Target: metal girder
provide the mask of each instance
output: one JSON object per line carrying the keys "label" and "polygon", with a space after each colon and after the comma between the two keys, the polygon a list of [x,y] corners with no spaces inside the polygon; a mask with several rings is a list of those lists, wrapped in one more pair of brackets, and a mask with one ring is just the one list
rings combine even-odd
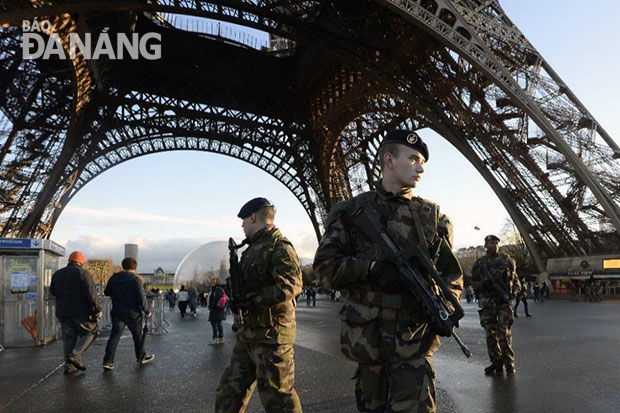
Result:
{"label": "metal girder", "polygon": [[[497,16],[501,11],[497,3],[475,10],[468,9],[463,2],[444,0],[431,1],[391,0],[383,2],[407,18],[419,25],[430,34],[461,55],[494,82],[518,108],[522,109],[540,128],[557,147],[561,153],[572,166],[577,176],[586,183],[589,189],[603,207],[608,218],[620,235],[620,209],[614,197],[603,188],[595,172],[583,163],[571,144],[571,140],[582,141],[584,137],[571,131],[562,132],[557,128],[562,124],[553,121],[542,105],[541,99],[546,99],[547,103],[556,107],[566,104],[572,112],[582,113],[581,119],[587,119],[591,130],[595,133],[599,131],[598,124],[579,102],[569,98],[572,94],[537,52],[533,55],[523,55],[524,61],[519,63],[526,67],[522,71],[536,79],[536,71],[532,72],[530,67],[540,68],[539,63],[548,72],[559,93],[555,96],[540,96],[533,93],[541,90],[524,88],[520,83],[519,73],[496,56],[497,45],[492,42],[493,38],[490,34],[497,36],[496,31],[482,30],[479,34],[480,27],[470,24],[473,15],[478,14]],[[616,158],[620,151],[615,143],[604,131],[600,136],[609,149],[606,154],[606,159],[616,174],[620,169]],[[504,22],[498,21],[507,26],[514,32],[518,30],[507,18]],[[566,119],[566,125],[574,125],[574,119]],[[423,4],[434,4],[430,11]],[[568,101],[562,99],[562,95],[568,95]]]}
{"label": "metal girder", "polygon": [[[41,67],[16,61],[9,40],[0,51],[0,86],[8,91],[0,106],[11,123],[2,134],[6,158],[0,165],[2,195],[13,201],[2,220],[2,233],[48,235],[66,203],[95,176],[119,163],[148,153],[187,149],[220,153],[249,162],[273,175],[293,192],[310,216],[318,237],[323,217],[336,201],[370,188],[378,177],[376,154],[381,137],[393,127],[431,127],[453,144],[476,168],[501,200],[521,233],[541,270],[546,257],[620,250],[620,170],[618,146],[565,85],[494,0],[384,0],[356,2],[280,1],[162,1],[153,3],[143,1],[53,2],[36,9],[28,2],[0,3],[0,22],[66,13],[95,28],[121,20],[124,13],[134,13],[137,30],[158,30],[173,41],[192,42],[192,49],[205,47],[220,57],[208,74],[201,68],[188,68],[181,49],[158,65],[104,62],[91,69],[97,89],[77,124],[69,125],[72,77],[52,76]],[[155,12],[205,17],[256,28],[291,40],[296,49],[273,55],[214,37],[178,31]],[[263,84],[243,83],[239,73],[229,69],[231,63],[258,68]],[[35,111],[25,111],[26,102],[36,81],[42,91],[34,94]],[[50,156],[44,158],[36,152],[37,145],[47,145]],[[36,145],[28,145],[26,136],[33,131]],[[226,74],[237,80],[222,88]],[[612,231],[598,228],[600,223],[614,227]],[[33,169],[35,160],[42,168]]]}
{"label": "metal girder", "polygon": [[[285,124],[278,120],[222,108],[134,92],[124,97],[107,96],[100,99],[114,109],[114,115],[98,122],[97,131],[83,140],[88,142],[76,148],[64,171],[61,181],[65,183],[58,189],[54,198],[59,201],[52,203],[42,218],[43,222],[55,222],[61,211],[76,193],[95,177],[106,170],[131,159],[153,153],[177,150],[197,150],[227,155],[252,164],[272,175],[286,186],[300,201],[319,232],[319,226],[314,218],[325,213],[317,210],[305,188],[316,174],[312,171],[311,158],[303,138],[303,125]],[[156,114],[147,116],[153,110]]]}

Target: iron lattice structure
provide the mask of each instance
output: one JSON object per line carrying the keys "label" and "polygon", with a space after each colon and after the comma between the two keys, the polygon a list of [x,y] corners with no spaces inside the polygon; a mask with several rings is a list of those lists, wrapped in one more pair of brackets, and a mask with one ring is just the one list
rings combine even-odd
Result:
{"label": "iron lattice structure", "polygon": [[[199,150],[227,155],[250,163],[272,174],[292,191],[309,215],[318,237],[325,214],[335,202],[371,187],[378,176],[376,154],[381,137],[393,127],[432,128],[458,149],[484,177],[508,211],[541,269],[545,258],[620,250],[620,148],[501,9],[498,0],[366,0],[359,1],[245,0],[194,1],[176,0],[138,1],[0,0],[0,108],[0,236],[48,237],[63,208],[92,178],[122,162],[151,153],[175,150]],[[67,52],[69,33],[161,33],[162,59],[89,60],[79,53],[74,59],[22,60],[20,21],[48,18]],[[219,20],[271,33],[271,48],[246,35],[212,29]],[[177,24],[181,16],[192,16],[196,23]]]}

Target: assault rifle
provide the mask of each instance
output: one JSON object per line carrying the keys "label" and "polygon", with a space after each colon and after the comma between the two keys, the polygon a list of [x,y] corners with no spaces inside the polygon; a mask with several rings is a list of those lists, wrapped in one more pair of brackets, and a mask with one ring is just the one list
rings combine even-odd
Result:
{"label": "assault rifle", "polygon": [[243,292],[242,275],[238,257],[237,250],[245,245],[245,243],[238,245],[235,242],[233,238],[229,238],[228,249],[229,247],[229,264],[230,282],[231,304],[231,308],[237,315],[241,316],[238,305],[243,296]]}
{"label": "assault rifle", "polygon": [[484,259],[480,259],[480,267],[482,268],[484,277],[492,283],[493,287],[499,295],[502,300],[507,304],[511,303],[510,297],[508,293],[495,277],[491,274],[488,268]]}
{"label": "assault rifle", "polygon": [[379,259],[392,262],[398,269],[408,289],[412,290],[415,296],[424,307],[430,318],[430,324],[436,333],[442,336],[452,336],[467,357],[471,357],[471,352],[454,331],[459,321],[464,315],[463,309],[435,268],[432,262],[423,254],[416,254],[429,275],[433,286],[405,256],[402,250],[382,223],[381,216],[371,202],[364,202],[353,214],[353,218],[366,234],[377,246],[379,254]]}

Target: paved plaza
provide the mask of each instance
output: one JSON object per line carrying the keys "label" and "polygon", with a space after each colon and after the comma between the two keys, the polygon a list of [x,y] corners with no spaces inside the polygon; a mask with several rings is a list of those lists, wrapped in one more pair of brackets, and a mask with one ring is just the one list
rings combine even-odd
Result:
{"label": "paved plaza", "polygon": [[[461,322],[460,335],[474,353],[471,359],[466,359],[452,339],[444,340],[444,345],[434,358],[440,412],[604,412],[617,411],[620,399],[617,389],[620,378],[620,302],[582,303],[554,300],[540,304],[530,302],[531,319],[517,318],[513,328],[514,344],[517,361],[517,375],[513,377],[490,378],[483,375],[483,368],[488,364],[483,331],[478,322],[475,304],[463,304],[467,314]],[[211,332],[206,309],[199,309],[198,317],[181,320],[178,311],[165,311],[170,324],[167,335],[148,336],[147,349],[157,355],[152,364],[136,368],[131,339],[127,331],[119,346],[115,371],[104,373],[101,367],[106,337],[105,331],[84,356],[88,371],[72,376],[63,375],[60,342],[42,348],[10,349],[0,353],[0,410],[10,412],[136,411],[145,412],[161,411],[208,412],[213,410],[215,389],[232,350],[232,336],[229,323],[225,329],[228,341],[222,346],[209,346]],[[297,368],[297,389],[305,412],[356,412],[352,379],[354,364],[347,361],[338,350],[339,319],[337,314],[340,304],[330,302],[319,296],[316,308],[307,307],[303,301],[297,311],[299,326],[296,346]],[[256,393],[252,398],[248,412],[264,411]]]}

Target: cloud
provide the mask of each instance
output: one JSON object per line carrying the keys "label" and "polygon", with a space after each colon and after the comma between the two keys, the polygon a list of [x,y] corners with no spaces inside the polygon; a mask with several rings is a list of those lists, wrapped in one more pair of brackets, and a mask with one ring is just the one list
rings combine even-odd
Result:
{"label": "cloud", "polygon": [[[201,245],[214,240],[207,238],[194,238],[163,240],[154,240],[143,238],[134,238],[131,243],[137,243],[139,250],[138,254],[139,272],[150,272],[161,266],[165,270],[169,272],[174,272],[181,261],[189,252]],[[109,237],[99,236],[80,236],[77,238],[67,240],[61,243],[66,246],[67,256],[71,251],[78,250],[82,251],[88,259],[107,258],[111,258],[115,263],[119,264],[124,257],[124,243],[119,242]]]}
{"label": "cloud", "polygon": [[212,220],[184,218],[143,212],[128,208],[115,208],[103,210],[99,209],[79,207],[68,205],[62,214],[91,219],[96,219],[99,221],[110,221],[117,225],[122,222],[135,223],[165,224],[172,225],[192,226],[212,227],[230,229],[236,229],[239,227],[238,223],[234,223],[220,220]]}
{"label": "cloud", "polygon": [[[149,272],[161,266],[167,271],[174,271],[188,252],[205,243],[217,240],[226,240],[232,235],[239,243],[243,236],[238,219],[224,220],[204,219],[200,216],[196,217],[179,217],[146,212],[124,206],[103,209],[68,205],[61,217],[62,223],[58,225],[51,238],[67,247],[67,254],[74,250],[80,250],[89,258],[111,258],[117,264],[124,258],[124,243],[131,243],[139,245],[139,271]],[[292,241],[303,264],[311,263],[317,247],[317,241],[312,227],[299,220],[285,219],[277,222],[284,235]],[[207,265],[219,267],[219,262]],[[209,233],[209,237],[201,236]]]}
{"label": "cloud", "polygon": [[[151,272],[160,267],[169,272],[174,272],[185,256],[193,250],[207,243],[213,243],[212,253],[207,253],[204,257],[203,268],[207,269],[212,267],[216,270],[219,266],[220,259],[227,256],[227,247],[222,248],[220,244],[225,245],[226,239],[205,237],[199,238],[184,238],[164,240],[141,237],[132,237],[129,242],[138,245],[138,260],[140,272]],[[66,247],[66,257],[73,251],[78,250],[83,252],[87,259],[105,259],[110,258],[118,265],[124,257],[124,243],[108,236],[96,236],[82,235],[74,238],[54,240]],[[314,234],[299,232],[290,235],[290,239],[296,248],[302,265],[311,264],[317,244]]]}

